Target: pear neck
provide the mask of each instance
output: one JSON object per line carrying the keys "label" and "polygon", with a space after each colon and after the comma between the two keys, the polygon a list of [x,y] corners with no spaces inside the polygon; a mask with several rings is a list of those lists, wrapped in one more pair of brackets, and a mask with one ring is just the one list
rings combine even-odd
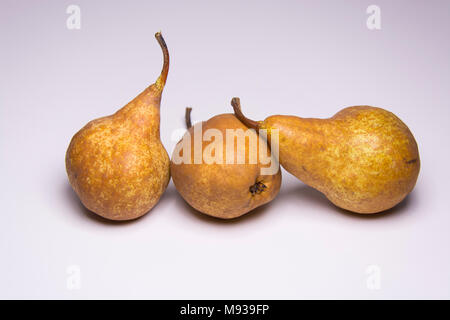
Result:
{"label": "pear neck", "polygon": [[160,105],[161,95],[155,95],[154,88],[150,87],[146,89],[134,99],[116,113],[116,116],[123,121],[125,121],[135,128],[139,128],[139,132],[148,132],[153,135],[154,134],[159,136],[160,126]]}

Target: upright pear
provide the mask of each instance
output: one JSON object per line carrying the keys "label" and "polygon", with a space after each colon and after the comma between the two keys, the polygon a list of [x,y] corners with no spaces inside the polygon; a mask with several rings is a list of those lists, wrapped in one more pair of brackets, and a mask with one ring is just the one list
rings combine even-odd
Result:
{"label": "upright pear", "polygon": [[417,143],[409,129],[399,118],[389,111],[380,108],[368,106],[357,106],[345,108],[329,119],[300,118],[295,116],[273,115],[262,121],[254,121],[244,117],[238,100],[234,100],[233,106],[237,118],[251,128],[268,130],[268,137],[274,130],[278,130],[279,138],[279,162],[286,170],[308,185],[320,191],[338,207],[358,213],[367,214],[380,212],[391,208],[403,200],[414,189],[420,168],[420,161]]}
{"label": "upright pear", "polygon": [[167,78],[169,67],[169,53],[162,35],[158,32],[155,36],[163,52],[164,62],[161,74],[155,83],[151,85],[125,106],[112,115],[104,117],[91,121],[73,136],[66,154],[66,168],[70,184],[86,208],[105,218],[113,220],[128,220],[137,218],[148,212],[158,201],[165,190],[170,179],[168,155],[160,140],[160,105],[161,97]]}
{"label": "upright pear", "polygon": [[[197,123],[191,128],[190,108],[186,108],[186,116],[187,132],[177,145],[172,155],[171,166],[172,179],[177,190],[187,203],[200,212],[220,219],[230,219],[239,217],[273,200],[279,192],[281,181],[281,172],[277,161],[268,148],[265,140],[258,136],[254,130],[250,130],[232,114],[220,114],[206,121]],[[238,155],[242,155],[241,162]],[[200,161],[196,162],[197,155]]]}

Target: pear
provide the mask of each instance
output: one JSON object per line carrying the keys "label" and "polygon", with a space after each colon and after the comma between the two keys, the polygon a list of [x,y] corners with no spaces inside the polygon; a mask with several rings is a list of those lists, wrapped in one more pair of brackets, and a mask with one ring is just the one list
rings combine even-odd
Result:
{"label": "pear", "polygon": [[165,85],[169,68],[169,52],[162,36],[159,31],[155,36],[163,52],[164,62],[161,74],[155,83],[151,85],[125,106],[112,115],[104,117],[91,121],[73,136],[66,154],[66,168],[70,184],[86,208],[105,218],[113,220],[129,220],[138,218],[148,212],[158,201],[165,190],[170,179],[169,164],[170,160],[166,151],[160,140],[160,104],[162,92]]}
{"label": "pear", "polygon": [[[258,136],[254,130],[250,130],[232,114],[220,114],[204,122],[198,123],[191,127],[190,108],[186,108],[186,122],[188,130],[174,149],[171,162],[171,172],[173,181],[176,188],[185,201],[195,209],[207,215],[223,219],[230,219],[239,217],[262,205],[267,203],[274,199],[279,191],[281,183],[281,172],[276,158],[272,156],[265,140]],[[204,140],[202,133],[206,136],[208,132],[215,134],[214,138]],[[201,163],[195,163],[195,153],[200,153]],[[232,139],[226,139],[227,131],[236,134]],[[239,153],[244,157],[245,161],[238,162]],[[263,168],[269,169],[269,166],[276,169],[264,172]],[[262,156],[265,149],[267,159],[265,161]],[[183,157],[184,161],[175,161],[175,158]],[[208,160],[207,155],[211,155],[214,159]],[[260,144],[264,144],[265,148],[260,150]],[[243,139],[244,143],[238,143],[239,139]],[[227,157],[232,160],[227,162]],[[215,148],[211,146],[216,143]]]}
{"label": "pear", "polygon": [[302,118],[294,116],[277,115],[271,116],[262,121],[254,121],[244,117],[238,100],[234,100],[233,106],[236,116],[250,128],[268,130],[268,138],[276,129],[279,136],[279,159],[281,166],[306,184],[320,191],[336,206],[354,212],[364,214],[376,213],[392,208],[403,200],[414,189],[420,168],[420,163],[418,147],[414,137],[407,126],[394,114],[381,108],[366,106],[356,106],[345,108],[329,119]]}

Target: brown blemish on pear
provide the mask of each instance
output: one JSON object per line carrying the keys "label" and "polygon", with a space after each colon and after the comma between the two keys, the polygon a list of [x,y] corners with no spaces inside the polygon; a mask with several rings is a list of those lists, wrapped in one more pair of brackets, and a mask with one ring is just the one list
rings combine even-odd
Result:
{"label": "brown blemish on pear", "polygon": [[279,162],[285,169],[308,185],[322,192],[337,206],[353,212],[368,214],[384,211],[393,207],[404,199],[414,188],[420,169],[420,161],[417,143],[409,129],[401,120],[392,113],[380,108],[368,106],[357,106],[345,108],[329,119],[316,119],[277,115],[271,116],[263,121],[255,121],[248,119],[243,115],[239,104],[239,100],[235,100],[234,109],[238,118],[249,127],[267,129],[269,140],[271,130],[279,129]]}
{"label": "brown blemish on pear", "polygon": [[169,67],[169,56],[167,47],[161,33],[157,32],[155,36],[161,46],[164,57],[164,64],[161,74],[155,83],[150,86],[124,107],[112,115],[91,121],[72,138],[66,154],[66,168],[70,184],[86,208],[105,218],[113,220],[129,220],[137,218],[148,212],[158,201],[166,188],[170,178],[169,167],[169,157],[160,140],[160,104],[162,92],[166,81]]}
{"label": "brown blemish on pear", "polygon": [[[260,206],[273,200],[279,191],[281,183],[281,172],[279,168],[275,175],[261,175],[261,168],[270,166],[261,164],[258,153],[256,164],[249,164],[250,150],[248,138],[242,147],[245,154],[245,164],[236,164],[238,147],[235,139],[234,147],[235,163],[231,164],[194,164],[194,127],[190,127],[190,110],[186,110],[186,120],[188,131],[185,135],[189,134],[191,141],[191,164],[175,164],[172,159],[177,151],[176,147],[172,157],[171,168],[172,179],[180,195],[195,209],[205,214],[222,219],[232,219],[243,215]],[[194,126],[202,125],[203,132],[209,129],[217,129],[222,133],[224,142],[223,158],[226,159],[226,149],[225,145],[226,129],[242,129],[244,132],[249,129],[232,114],[221,114]],[[262,138],[258,137],[256,133],[252,132],[256,139],[257,143],[266,143]],[[204,140],[201,146],[203,152],[211,142]]]}

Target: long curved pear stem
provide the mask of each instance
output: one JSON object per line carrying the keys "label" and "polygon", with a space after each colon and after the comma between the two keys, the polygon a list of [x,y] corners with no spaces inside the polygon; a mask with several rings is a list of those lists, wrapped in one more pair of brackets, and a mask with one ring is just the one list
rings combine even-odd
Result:
{"label": "long curved pear stem", "polygon": [[163,63],[163,67],[160,75],[156,82],[156,85],[161,91],[164,87],[166,82],[169,69],[169,54],[167,46],[161,32],[158,32],[154,35],[157,40],[161,48],[162,49],[164,62]]}
{"label": "long curved pear stem", "polygon": [[249,119],[242,113],[241,109],[240,100],[237,96],[231,99],[231,104],[234,110],[235,116],[243,123],[248,127],[256,130],[260,129],[260,122]]}
{"label": "long curved pear stem", "polygon": [[191,114],[192,108],[188,107],[186,107],[185,114],[185,120],[187,129],[191,128],[192,126],[191,118]]}

